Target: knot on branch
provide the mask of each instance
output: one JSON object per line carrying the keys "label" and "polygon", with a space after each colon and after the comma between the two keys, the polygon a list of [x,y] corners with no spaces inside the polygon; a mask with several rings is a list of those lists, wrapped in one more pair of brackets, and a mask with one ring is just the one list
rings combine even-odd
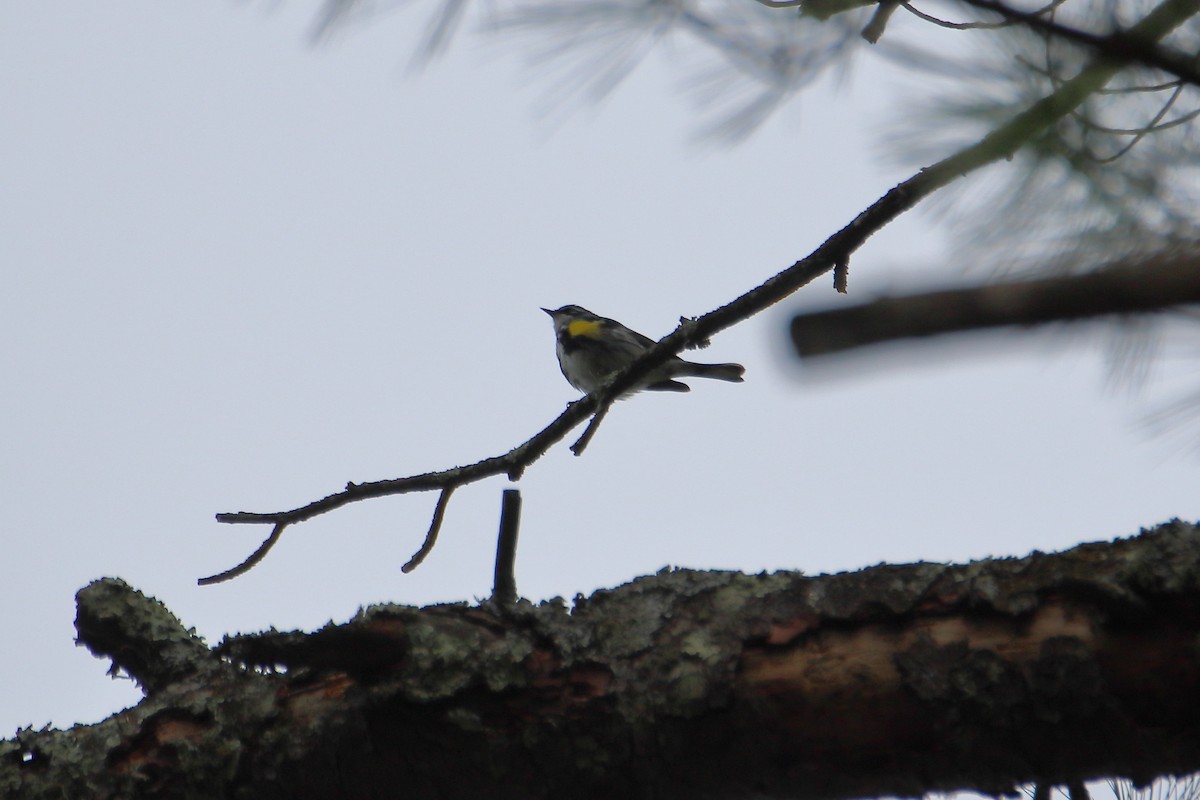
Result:
{"label": "knot on branch", "polygon": [[77,643],[87,647],[96,657],[112,659],[109,674],[114,676],[123,670],[135,679],[147,694],[152,694],[195,673],[221,664],[202,640],[187,628],[158,600],[148,597],[117,578],[103,578],[92,582],[76,594],[77,614],[75,622]]}
{"label": "knot on branch", "polygon": [[679,322],[678,329],[683,331],[683,335],[686,347],[689,349],[703,349],[708,348],[711,344],[711,340],[708,336],[697,333],[698,325],[698,317],[693,317],[679,316]]}

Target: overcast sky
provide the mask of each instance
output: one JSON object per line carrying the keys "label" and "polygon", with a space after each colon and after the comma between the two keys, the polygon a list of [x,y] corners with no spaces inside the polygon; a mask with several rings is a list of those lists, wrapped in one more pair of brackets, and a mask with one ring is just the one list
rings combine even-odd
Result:
{"label": "overcast sky", "polygon": [[[0,567],[7,658],[0,661],[0,730],[98,720],[139,699],[134,686],[105,677],[106,663],[73,646],[74,592],[98,576],[118,576],[159,599],[214,644],[226,633],[316,627],[370,604],[472,601],[489,594],[502,478],[457,491],[434,554],[409,576],[399,568],[420,545],[436,496],[410,495],[357,504],[290,529],[262,565],[231,583],[199,588],[195,580],[239,563],[269,531],[214,522],[217,511],[290,509],[354,482],[395,477],[463,464],[504,452],[542,428],[577,394],[558,373],[550,322],[538,307],[577,303],[659,337],[680,317],[713,309],[794,262],[915,168],[879,158],[879,138],[910,80],[893,66],[864,59],[850,82],[818,85],[738,148],[693,144],[699,124],[681,84],[686,41],[662,49],[605,103],[538,116],[549,85],[508,40],[465,34],[447,58],[415,76],[406,70],[424,8],[349,32],[318,48],[307,39],[317,3],[41,2],[0,10],[0,228],[3,438],[0,443],[6,549]],[[526,472],[517,587],[533,600],[590,593],[672,565],[714,569],[842,571],[888,561],[960,561],[1124,536],[1173,517],[1200,519],[1200,458],[1173,440],[1147,437],[1138,419],[1196,373],[1169,358],[1139,396],[1105,391],[1105,356],[1089,336],[1022,339],[1001,350],[926,350],[890,366],[877,360],[822,381],[788,363],[783,338],[790,310],[865,299],[890,287],[965,275],[944,228],[917,211],[870,240],[853,261],[849,299],[834,296],[828,278],[717,338],[700,359],[745,363],[745,384],[693,381],[691,394],[644,394],[615,408],[582,459],[560,446]]]}

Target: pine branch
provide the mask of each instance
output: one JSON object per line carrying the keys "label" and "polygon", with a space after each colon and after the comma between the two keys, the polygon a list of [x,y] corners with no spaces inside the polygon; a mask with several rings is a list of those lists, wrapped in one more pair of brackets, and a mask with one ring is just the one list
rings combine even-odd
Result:
{"label": "pine branch", "polygon": [[[1185,83],[1200,86],[1200,68],[1195,57],[1158,46],[1155,40],[1146,38],[1136,33],[1133,29],[1102,35],[1078,29],[1058,22],[1040,12],[1025,12],[995,0],[963,0],[967,5],[995,13],[1007,21],[1019,24],[1044,35],[1086,46],[1102,57],[1124,66],[1139,65],[1154,68],[1175,76]],[[1192,1],[1186,4],[1192,7],[1189,16],[1200,13],[1200,2]]]}
{"label": "pine branch", "polygon": [[[1010,156],[1033,137],[1072,111],[1121,71],[1123,65],[1103,55],[1050,94],[1026,108],[976,143],[925,169],[893,188],[810,254],[724,306],[683,323],[612,378],[607,386],[576,402],[538,434],[507,453],[465,466],[402,478],[364,483],[349,483],[344,490],[295,509],[265,513],[242,512],[217,514],[218,522],[275,525],[273,538],[277,540],[283,525],[294,524],[360,500],[418,491],[444,490],[505,473],[512,481],[578,424],[593,414],[603,415],[614,400],[635,386],[646,374],[686,348],[699,346],[716,334],[759,313],[840,264],[848,268],[851,255],[875,233],[938,190],[988,164]],[[1126,33],[1131,40],[1147,44],[1156,42],[1197,13],[1200,0],[1164,0]],[[269,548],[266,542],[244,565],[200,581],[203,585],[242,573]]]}
{"label": "pine branch", "polygon": [[340,798],[656,798],[744,797],[812,800],[921,795],[967,789],[997,797],[1035,780],[1043,798],[1060,785],[1080,800],[1084,781],[1119,774],[1143,782],[1200,769],[1200,527],[1176,521],[1127,539],[1081,545],[1063,553],[946,564],[885,565],[829,576],[667,570],[576,601],[570,612],[561,602],[372,608],[310,634],[274,631],[231,638],[211,650],[158,603],[114,579],[99,580],[78,594],[79,642],[134,676],[149,696],[102,722],[65,730],[23,730],[0,744],[0,796],[36,800],[67,797]]}
{"label": "pine branch", "polygon": [[1020,281],[882,299],[852,307],[796,315],[790,324],[794,349],[800,357],[821,356],[906,338],[922,338],[1008,326],[1032,326],[1096,318],[1104,315],[1157,313],[1180,305],[1200,303],[1200,256],[1193,252],[1159,255],[1090,273]]}

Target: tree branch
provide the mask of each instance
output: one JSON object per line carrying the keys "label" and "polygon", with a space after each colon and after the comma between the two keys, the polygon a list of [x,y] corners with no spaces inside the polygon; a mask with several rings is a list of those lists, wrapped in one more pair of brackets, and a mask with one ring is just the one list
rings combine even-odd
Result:
{"label": "tree branch", "polygon": [[[997,0],[963,0],[967,5],[998,14],[1007,21],[1020,24],[1034,31],[1089,47],[1098,55],[1126,65],[1138,64],[1154,68],[1175,76],[1187,83],[1200,86],[1200,72],[1194,56],[1188,56],[1156,46],[1155,41],[1136,34],[1134,29],[1102,35],[1092,33],[1061,24],[1044,15],[1043,10],[1031,12],[1021,11]],[[1191,6],[1190,16],[1200,13],[1200,2],[1183,3]]]}
{"label": "tree branch", "polygon": [[832,800],[970,790],[999,797],[1035,780],[1043,798],[1052,786],[1067,786],[1075,800],[1085,779],[1124,775],[1144,784],[1158,775],[1196,772],[1200,759],[1200,527],[1175,521],[1128,539],[1082,545],[1064,553],[947,564],[886,565],[817,578],[791,573],[748,575],[670,569],[565,605],[519,603],[500,613],[486,606],[375,607],[311,634],[274,632],[234,637],[211,651],[155,601],[110,578],[79,592],[79,641],[130,671],[151,694],[138,705],[99,723],[67,730],[25,730],[0,745],[0,795],[31,800],[67,797],[313,799],[407,796],[448,800],[569,797],[575,800],[723,797]]}
{"label": "tree branch", "polygon": [[611,408],[613,400],[602,401],[599,408],[592,417],[588,425],[581,436],[569,448],[575,456],[579,456],[583,453]]}
{"label": "tree branch", "polygon": [[1090,794],[1087,789],[1082,780],[1074,779],[1067,784],[1067,792],[1069,800],[1091,800]]}
{"label": "tree branch", "polygon": [[518,598],[515,574],[515,562],[520,524],[521,504],[521,495],[518,489],[508,489],[503,492],[494,576],[492,601],[502,608],[512,606]]}
{"label": "tree branch", "polygon": [[[1088,96],[1102,88],[1123,67],[1107,56],[1098,58],[1075,77],[989,133],[976,144],[930,166],[892,189],[806,257],[719,309],[681,324],[613,377],[607,386],[569,406],[556,420],[525,443],[504,454],[466,466],[397,479],[347,485],[345,490],[292,510],[268,513],[237,512],[217,514],[218,522],[260,524],[295,524],[359,500],[405,493],[455,487],[503,473],[513,480],[579,423],[634,387],[646,374],[686,348],[698,346],[717,333],[773,305],[849,258],[869,237],[934,192],[981,167],[1013,154],[1028,140],[1080,105]],[[1165,0],[1126,32],[1131,41],[1145,43],[1157,41],[1196,13],[1200,0]]]}
{"label": "tree branch", "polygon": [[419,566],[435,546],[436,542],[448,503],[455,487],[451,485],[442,489],[437,502],[426,538],[418,552],[402,567],[401,571],[407,574]]}
{"label": "tree branch", "polygon": [[[277,521],[274,526],[270,535],[252,554],[239,564],[225,571],[206,577],[197,580],[197,584],[203,586],[224,582],[237,577],[247,572],[255,566],[263,559],[279,540],[284,530],[290,524],[285,521]],[[220,514],[218,520],[223,521]]]}
{"label": "tree branch", "polygon": [[1029,326],[1094,318],[1101,315],[1155,313],[1180,305],[1200,303],[1200,259],[1195,252],[1162,254],[1094,272],[881,299],[855,307],[799,314],[790,323],[793,346],[800,357],[826,355],[905,338],[921,338],[1007,326]]}

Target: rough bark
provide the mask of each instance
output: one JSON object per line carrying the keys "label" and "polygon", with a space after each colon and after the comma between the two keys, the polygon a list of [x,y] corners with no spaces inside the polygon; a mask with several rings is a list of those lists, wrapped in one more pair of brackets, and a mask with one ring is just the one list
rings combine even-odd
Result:
{"label": "rough bark", "polygon": [[665,571],[577,601],[571,613],[559,602],[504,611],[464,605],[371,608],[349,622],[309,634],[276,632],[236,637],[209,651],[159,605],[115,579],[99,580],[79,592],[78,639],[139,681],[148,694],[142,703],[99,724],[66,730],[23,731],[0,745],[0,797],[407,798],[846,798],[967,789],[1000,795],[1023,783],[1069,784],[1110,775],[1139,780],[1200,770],[1200,528],[1175,521],[1130,539],[1083,545],[1061,554],[950,564],[885,565],[832,576]]}

